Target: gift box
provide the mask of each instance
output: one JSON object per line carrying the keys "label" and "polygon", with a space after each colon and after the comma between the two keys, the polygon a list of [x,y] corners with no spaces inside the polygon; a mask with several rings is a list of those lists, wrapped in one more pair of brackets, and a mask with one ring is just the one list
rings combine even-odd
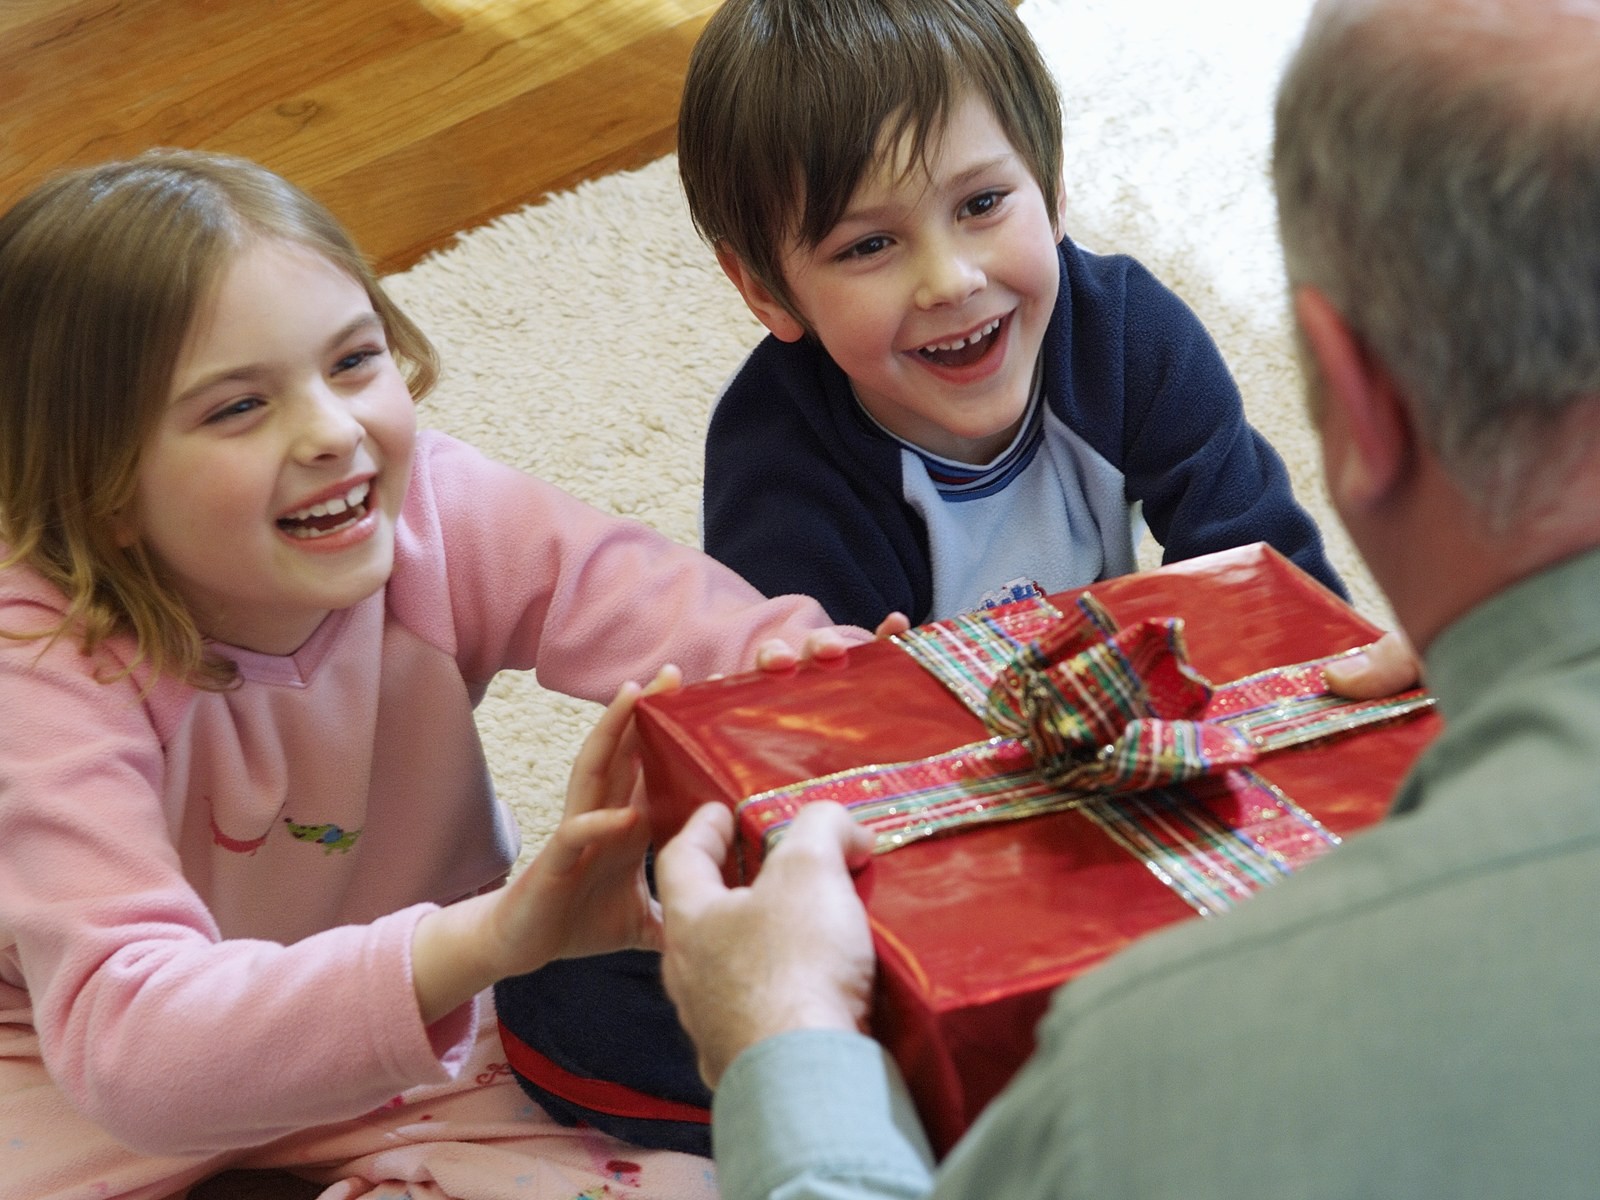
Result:
{"label": "gift box", "polygon": [[703,802],[720,799],[738,813],[738,844],[728,877],[748,879],[799,804],[837,798],[878,835],[866,898],[880,964],[871,1028],[899,1062],[936,1150],[943,1154],[1033,1050],[1033,1032],[1053,989],[1144,934],[1185,918],[1216,916],[1382,816],[1400,779],[1438,727],[1420,691],[1361,705],[1326,696],[1319,663],[1375,639],[1381,631],[1273,550],[1258,544],[1163,567],[853,648],[843,660],[715,680],[641,700],[639,721],[654,840],[662,845]]}

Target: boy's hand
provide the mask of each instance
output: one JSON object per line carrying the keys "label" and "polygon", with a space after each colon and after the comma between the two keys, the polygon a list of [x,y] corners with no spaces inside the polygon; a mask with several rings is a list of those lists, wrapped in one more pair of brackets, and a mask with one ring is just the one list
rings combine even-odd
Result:
{"label": "boy's hand", "polygon": [[676,668],[668,666],[644,689],[625,683],[584,742],[573,764],[562,821],[533,861],[503,889],[469,898],[427,915],[418,924],[413,939],[413,977],[423,1022],[432,1023],[501,978],[534,970],[553,960],[634,948],[658,948],[661,940],[660,908],[649,892],[643,866],[650,833],[642,809],[641,779],[632,716],[639,695],[675,688],[681,679]]}
{"label": "boy's hand", "polygon": [[1418,685],[1421,679],[1422,665],[1408,639],[1400,632],[1390,631],[1374,642],[1349,655],[1328,663],[1323,669],[1329,689],[1350,699],[1369,699],[1392,695]]}
{"label": "boy's hand", "polygon": [[[757,649],[756,668],[766,671],[785,670],[805,661],[841,658],[851,646],[860,644],[859,640],[846,634],[841,627],[827,627],[810,633],[798,651],[782,639],[770,639]],[[885,617],[874,632],[878,639],[894,636],[909,629],[909,621],[903,614],[896,612]]]}

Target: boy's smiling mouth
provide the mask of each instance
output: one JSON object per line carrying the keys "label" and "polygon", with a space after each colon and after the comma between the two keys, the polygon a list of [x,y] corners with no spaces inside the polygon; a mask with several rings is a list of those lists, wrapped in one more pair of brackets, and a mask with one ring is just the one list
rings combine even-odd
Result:
{"label": "boy's smiling mouth", "polygon": [[277,527],[292,537],[306,539],[321,537],[338,531],[357,522],[367,514],[367,501],[371,488],[370,479],[353,486],[346,492],[284,515],[276,520]]}
{"label": "boy's smiling mouth", "polygon": [[956,368],[968,366],[982,359],[994,345],[999,331],[1004,323],[1003,318],[995,318],[971,334],[950,342],[932,344],[917,349],[915,353],[927,362],[943,367]]}

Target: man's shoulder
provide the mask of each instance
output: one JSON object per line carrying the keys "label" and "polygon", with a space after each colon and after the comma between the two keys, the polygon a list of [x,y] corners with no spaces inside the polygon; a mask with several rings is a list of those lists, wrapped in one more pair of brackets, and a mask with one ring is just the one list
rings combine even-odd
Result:
{"label": "man's shoulder", "polygon": [[[1577,900],[1600,870],[1600,816],[1572,829],[1573,803],[1550,836],[1524,837],[1519,827],[1538,822],[1537,807],[1481,822],[1482,809],[1452,810],[1455,795],[1440,791],[1419,811],[1353,836],[1328,856],[1219,917],[1194,919],[1144,941],[1062,989],[1040,1028],[1040,1060],[1065,1124],[1092,1131],[1091,1172],[1103,1180],[1142,1177],[1144,1194],[1239,1195],[1237,1169],[1212,1152],[1267,1129],[1257,1166],[1277,1183],[1275,1194],[1301,1194],[1319,1178],[1356,1177],[1343,1194],[1383,1194],[1382,1179],[1399,1171],[1436,1179],[1440,1162],[1473,1162],[1473,1170],[1497,1170],[1469,1131],[1490,1116],[1512,1145],[1545,1145],[1557,1158],[1594,1160],[1592,1132],[1577,1136],[1575,1112],[1588,1113],[1600,1057],[1592,1013],[1600,961],[1577,950],[1600,941],[1600,910]],[[1523,1194],[1499,1180],[1468,1194]],[[1157,1130],[1163,1153],[1153,1158],[1141,1130]],[[1349,1146],[1358,1144],[1371,1159],[1351,1163]]]}
{"label": "man's shoulder", "polygon": [[1565,921],[1555,891],[1527,884],[1527,872],[1600,871],[1600,786],[1571,773],[1539,805],[1520,816],[1500,777],[1514,755],[1510,746],[1477,764],[1433,773],[1424,759],[1401,789],[1421,791],[1407,813],[1350,836],[1323,858],[1255,895],[1221,918],[1192,920],[1144,940],[1062,992],[1067,1021],[1122,1019],[1146,1006],[1219,1004],[1237,1019],[1284,1004],[1290,997],[1361,980],[1361,1003],[1377,1012],[1465,959],[1486,970],[1479,992],[1491,996],[1499,969],[1539,970],[1538,948],[1519,944],[1514,928]]}

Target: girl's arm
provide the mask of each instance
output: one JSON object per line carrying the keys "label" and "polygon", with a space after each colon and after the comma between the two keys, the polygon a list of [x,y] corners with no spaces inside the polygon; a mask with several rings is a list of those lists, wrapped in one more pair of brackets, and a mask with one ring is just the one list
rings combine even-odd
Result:
{"label": "girl's arm", "polygon": [[[161,695],[142,696],[137,684],[97,682],[94,664],[65,639],[42,652],[39,644],[0,643],[0,854],[0,971],[27,990],[41,1054],[52,1080],[74,1106],[127,1144],[150,1155],[208,1153],[252,1145],[304,1128],[359,1116],[418,1084],[446,1082],[463,1065],[477,1026],[471,1005],[426,1028],[417,1016],[410,957],[414,926],[434,906],[414,904],[364,924],[343,925],[284,941],[252,937],[222,938],[216,917],[184,873],[176,842],[183,815],[163,798],[173,770],[151,712]],[[15,605],[0,613],[16,629]],[[305,846],[315,862],[324,851]]]}
{"label": "girl's arm", "polygon": [[764,597],[744,580],[700,551],[673,541],[645,524],[600,511],[542,480],[487,458],[463,443],[433,433],[419,440],[412,488],[397,554],[400,564],[390,591],[390,607],[406,624],[436,645],[450,647],[466,679],[485,682],[501,669],[535,669],[542,687],[604,703],[629,679],[650,679],[663,664],[675,663],[688,681],[755,668],[763,647],[778,638],[800,653],[813,633],[832,627],[838,647],[869,640],[866,629],[833,626],[817,602],[803,596]]}

